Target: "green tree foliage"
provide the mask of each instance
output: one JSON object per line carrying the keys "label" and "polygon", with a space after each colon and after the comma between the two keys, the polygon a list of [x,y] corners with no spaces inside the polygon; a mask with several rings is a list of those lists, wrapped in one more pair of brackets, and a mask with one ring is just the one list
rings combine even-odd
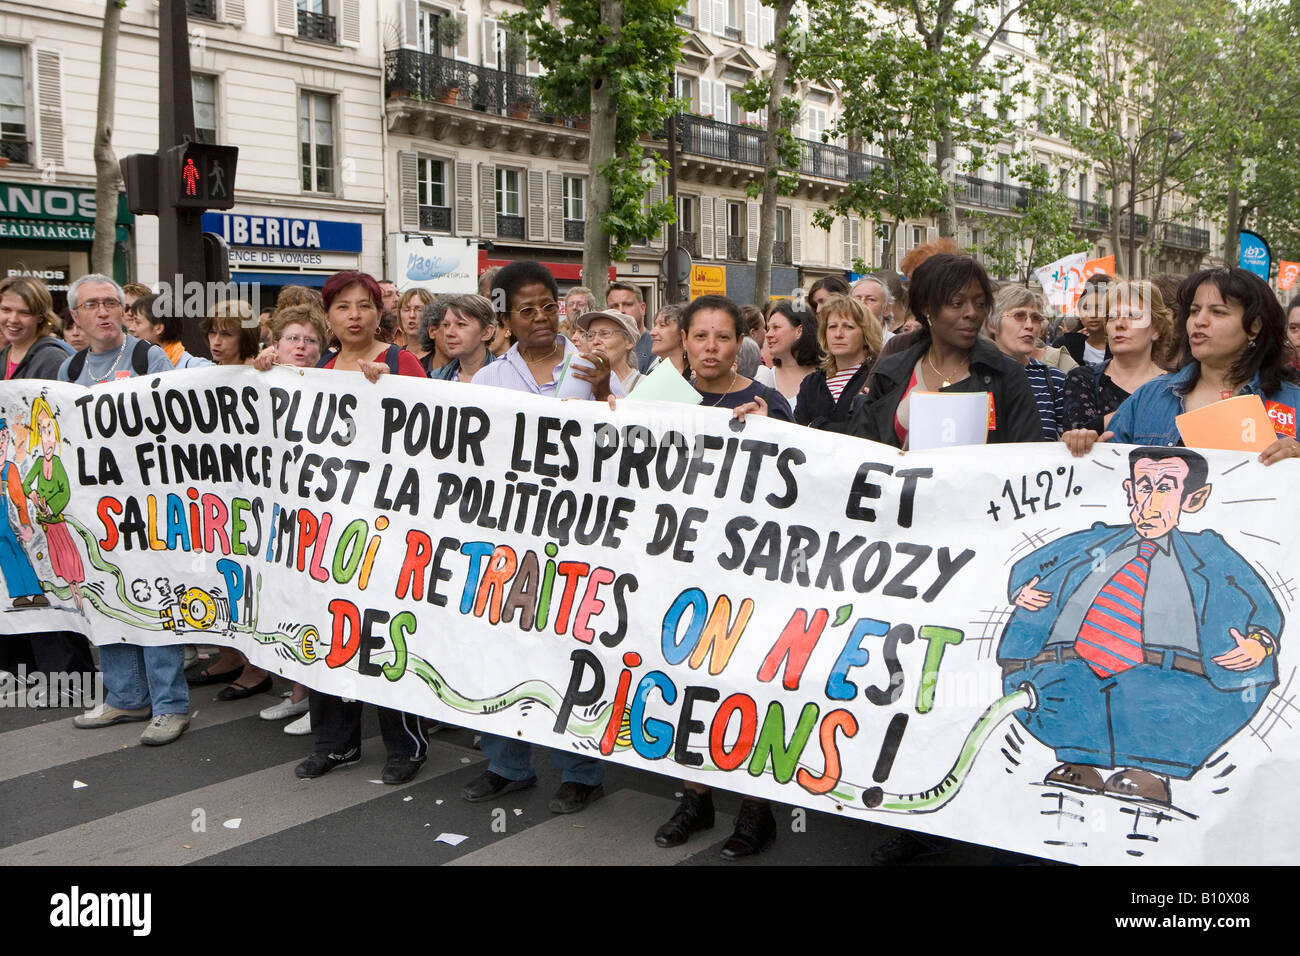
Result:
{"label": "green tree foliage", "polygon": [[540,94],[549,107],[567,115],[590,115],[589,190],[583,262],[584,279],[602,299],[611,259],[622,259],[631,243],[650,239],[674,214],[671,201],[647,204],[647,195],[667,169],[664,160],[644,147],[643,140],[661,134],[666,120],[676,105],[670,95],[672,77],[680,55],[682,32],[675,24],[678,0],[524,0],[524,12],[506,18],[511,28],[528,37],[529,55],[540,62],[546,71],[539,80]]}
{"label": "green tree foliage", "polygon": [[955,188],[958,149],[969,149],[976,166],[988,148],[1002,139],[1016,98],[1026,93],[1018,60],[993,55],[994,38],[1017,18],[1033,23],[1048,12],[1046,0],[1026,0],[1003,4],[988,0],[880,0],[867,7],[853,0],[828,0],[813,7],[805,75],[840,88],[844,107],[837,128],[852,143],[882,158],[817,220],[823,226],[851,210],[879,221],[898,221],[934,214],[942,236],[956,235]]}
{"label": "green tree foliage", "polygon": [[800,107],[798,100],[789,94],[788,78],[798,72],[805,37],[797,20],[791,18],[795,0],[763,0],[774,12],[774,42],[769,46],[775,62],[770,73],[751,79],[735,99],[743,110],[765,113],[764,167],[761,175],[747,184],[747,194],[752,198],[761,198],[760,219],[755,281],[755,304],[762,306],[769,298],[778,195],[793,195],[797,188],[801,149],[792,129],[799,119]]}
{"label": "green tree foliage", "polygon": [[1021,151],[1012,170],[1013,178],[1023,184],[1018,193],[1015,215],[999,215],[981,212],[969,215],[966,220],[980,228],[983,240],[972,250],[995,277],[1017,280],[1027,286],[1035,270],[1065,256],[1088,249],[1091,242],[1076,233],[1072,225],[1073,210],[1069,199],[1056,188],[1049,171],[1032,162],[1025,153]]}

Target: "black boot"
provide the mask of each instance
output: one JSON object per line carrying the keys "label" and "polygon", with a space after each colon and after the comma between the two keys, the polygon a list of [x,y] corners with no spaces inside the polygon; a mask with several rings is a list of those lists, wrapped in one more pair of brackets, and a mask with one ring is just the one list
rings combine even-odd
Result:
{"label": "black boot", "polygon": [[685,788],[680,802],[673,816],[657,830],[654,838],[657,845],[665,848],[678,846],[686,842],[692,833],[701,830],[711,829],[714,825],[714,807],[710,791],[695,791]]}
{"label": "black boot", "polygon": [[728,860],[738,859],[759,853],[774,841],[776,829],[775,818],[767,801],[744,798],[738,812],[734,832],[724,845],[721,852],[722,858]]}

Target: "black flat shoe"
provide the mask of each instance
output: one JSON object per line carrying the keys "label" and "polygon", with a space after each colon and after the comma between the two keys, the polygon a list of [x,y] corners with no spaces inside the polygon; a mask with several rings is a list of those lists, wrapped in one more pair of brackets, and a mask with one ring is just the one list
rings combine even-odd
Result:
{"label": "black flat shoe", "polygon": [[201,686],[220,683],[229,683],[235,680],[243,671],[243,664],[231,670],[214,673],[208,669],[203,669],[192,675],[186,674],[187,683],[191,686]]}
{"label": "black flat shoe", "polygon": [[268,675],[259,683],[251,687],[242,687],[233,683],[222,689],[218,694],[216,699],[222,701],[233,701],[240,700],[270,691],[272,687],[272,678]]}
{"label": "black flat shoe", "polygon": [[480,802],[498,795],[530,788],[536,785],[537,779],[536,775],[520,780],[511,780],[488,770],[462,789],[462,798],[469,802]]}

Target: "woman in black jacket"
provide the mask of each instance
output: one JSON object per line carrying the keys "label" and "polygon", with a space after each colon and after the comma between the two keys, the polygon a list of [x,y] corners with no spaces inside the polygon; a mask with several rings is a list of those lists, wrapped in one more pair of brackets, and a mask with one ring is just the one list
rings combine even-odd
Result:
{"label": "woman in black jacket", "polygon": [[909,283],[909,301],[912,313],[923,324],[917,339],[907,350],[882,358],[871,373],[865,397],[848,421],[830,429],[906,449],[909,429],[909,394],[913,389],[948,392],[989,392],[993,402],[988,443],[1037,442],[1042,440],[1042,427],[1033,395],[1023,368],[979,335],[993,297],[988,275],[978,262],[966,255],[938,254],[918,266]]}
{"label": "woman in black jacket", "polygon": [[873,313],[858,300],[845,295],[832,295],[823,302],[817,314],[819,343],[824,356],[821,368],[807,376],[801,384],[795,411],[795,422],[822,430],[831,424],[847,421],[851,413],[854,399],[862,390],[880,353],[883,336],[882,326]]}

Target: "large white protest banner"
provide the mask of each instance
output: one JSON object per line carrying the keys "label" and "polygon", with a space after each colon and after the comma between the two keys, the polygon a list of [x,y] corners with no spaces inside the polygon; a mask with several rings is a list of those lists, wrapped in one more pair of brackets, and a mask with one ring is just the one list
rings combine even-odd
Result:
{"label": "large white protest banner", "polygon": [[233,644],[266,669],[321,690],[781,801],[1081,863],[1293,862],[1298,843],[1288,798],[1299,779],[1293,656],[1285,624],[1296,596],[1297,467],[1291,461],[1266,469],[1249,454],[1099,445],[1088,459],[1071,459],[1061,444],[954,448],[916,454],[760,418],[734,424],[726,410],[636,402],[563,402],[473,386],[385,377],[375,386],[337,372],[211,369],[82,387],[37,382],[0,385],[7,522],[0,523],[1,632],[79,629],[101,642]]}

